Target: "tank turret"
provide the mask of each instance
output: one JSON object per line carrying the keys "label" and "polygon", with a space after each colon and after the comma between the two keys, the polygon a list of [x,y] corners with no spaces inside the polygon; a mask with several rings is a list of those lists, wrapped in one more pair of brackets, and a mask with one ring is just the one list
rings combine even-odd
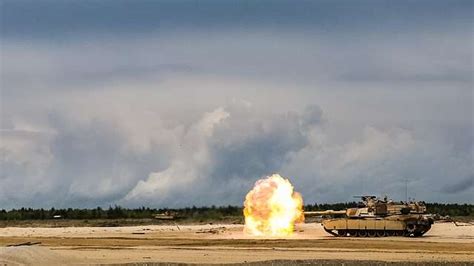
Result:
{"label": "tank turret", "polygon": [[[359,196],[361,200],[358,208],[349,208],[345,210],[337,211],[330,210],[326,211],[305,212],[305,216],[321,216],[326,217],[330,216],[331,218],[322,220],[322,224],[325,230],[329,233],[336,236],[378,237],[389,236],[412,236],[417,237],[421,236],[430,230],[433,219],[426,212],[426,207],[424,202],[395,202],[386,198],[380,200],[375,196]],[[338,218],[335,216],[343,216]]]}

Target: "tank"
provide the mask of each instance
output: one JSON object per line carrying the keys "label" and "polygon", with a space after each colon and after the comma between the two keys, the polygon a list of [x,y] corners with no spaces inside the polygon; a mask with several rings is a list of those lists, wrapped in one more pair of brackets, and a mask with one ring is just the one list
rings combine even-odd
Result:
{"label": "tank", "polygon": [[375,196],[359,196],[361,200],[358,208],[351,208],[340,211],[327,210],[327,211],[305,212],[305,216],[323,216],[322,225],[325,231],[335,236],[344,237],[350,236],[353,237],[374,237],[397,236],[404,236],[419,237],[429,231],[434,220],[426,212],[426,205],[422,202],[395,202],[386,198],[380,200]]}

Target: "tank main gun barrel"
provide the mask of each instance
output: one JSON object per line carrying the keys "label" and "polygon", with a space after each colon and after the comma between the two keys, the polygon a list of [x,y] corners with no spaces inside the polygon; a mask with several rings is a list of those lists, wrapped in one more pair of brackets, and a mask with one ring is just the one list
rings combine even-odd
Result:
{"label": "tank main gun barrel", "polygon": [[304,214],[306,216],[314,216],[329,215],[333,215],[346,214],[346,211],[344,210],[337,211],[331,210],[327,210],[323,211],[305,211]]}

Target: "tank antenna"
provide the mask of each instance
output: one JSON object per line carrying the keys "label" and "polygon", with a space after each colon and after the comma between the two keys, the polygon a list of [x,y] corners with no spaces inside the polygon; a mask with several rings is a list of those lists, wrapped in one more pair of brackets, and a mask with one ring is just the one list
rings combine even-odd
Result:
{"label": "tank antenna", "polygon": [[408,202],[408,179],[409,178],[405,177],[405,202]]}

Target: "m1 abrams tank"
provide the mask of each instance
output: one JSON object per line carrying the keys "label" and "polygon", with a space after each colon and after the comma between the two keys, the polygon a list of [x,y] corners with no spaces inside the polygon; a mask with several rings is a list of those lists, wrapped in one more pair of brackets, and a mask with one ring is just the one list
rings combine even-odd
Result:
{"label": "m1 abrams tank", "polygon": [[374,196],[361,196],[362,201],[359,208],[351,208],[341,211],[337,211],[305,212],[305,216],[323,216],[322,225],[327,232],[335,236],[368,237],[401,236],[408,236],[419,237],[426,233],[431,227],[433,220],[430,216],[426,214],[426,207],[423,202],[394,202],[385,198],[381,200]]}

